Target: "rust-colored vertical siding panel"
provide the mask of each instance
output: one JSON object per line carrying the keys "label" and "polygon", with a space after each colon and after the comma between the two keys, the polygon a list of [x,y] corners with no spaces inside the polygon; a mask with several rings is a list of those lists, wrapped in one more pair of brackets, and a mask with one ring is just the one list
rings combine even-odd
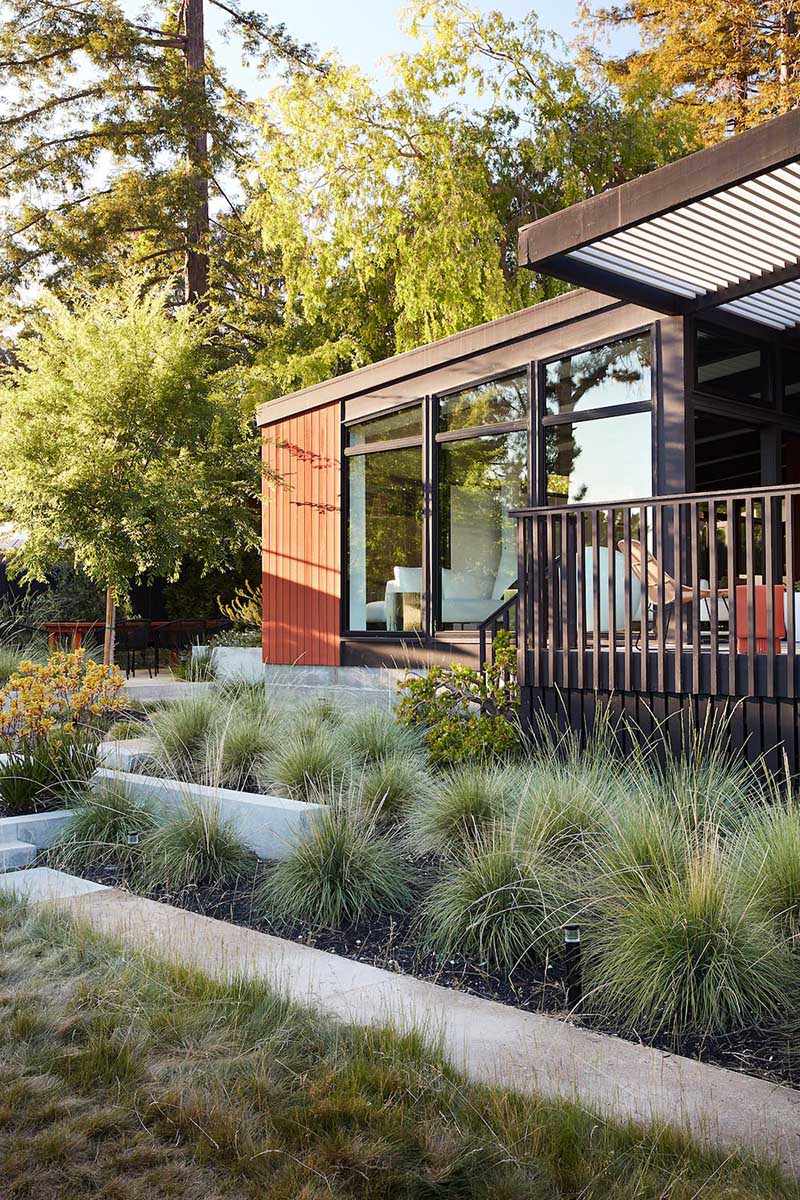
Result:
{"label": "rust-colored vertical siding panel", "polygon": [[285,486],[270,487],[265,483],[263,522],[263,654],[266,662],[286,664],[338,665],[340,661],[340,434],[340,415],[338,402],[264,427],[264,461],[283,478]]}

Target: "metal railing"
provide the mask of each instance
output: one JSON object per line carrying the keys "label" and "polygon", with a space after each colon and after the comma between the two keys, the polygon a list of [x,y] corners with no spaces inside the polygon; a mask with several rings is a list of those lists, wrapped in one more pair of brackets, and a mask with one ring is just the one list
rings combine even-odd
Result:
{"label": "metal railing", "polygon": [[518,608],[519,604],[518,583],[516,580],[510,589],[513,593],[479,625],[479,646],[480,666],[481,670],[494,662],[495,639],[499,632],[504,631],[510,633],[513,642],[515,642],[518,623]]}
{"label": "metal railing", "polygon": [[517,511],[520,591],[519,628],[521,682],[534,687],[582,688],[686,694],[793,697],[797,694],[796,637],[800,637],[800,602],[795,608],[795,587],[800,556],[800,486],[776,487],[653,497],[614,503],[532,508]]}

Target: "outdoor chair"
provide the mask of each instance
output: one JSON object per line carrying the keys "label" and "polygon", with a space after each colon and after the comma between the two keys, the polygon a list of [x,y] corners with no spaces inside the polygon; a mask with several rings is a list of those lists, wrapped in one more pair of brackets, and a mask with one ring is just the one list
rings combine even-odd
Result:
{"label": "outdoor chair", "polygon": [[166,651],[169,657],[175,658],[180,650],[185,649],[189,642],[188,635],[185,627],[187,622],[176,620],[161,624],[155,631],[154,639],[155,655],[155,672],[158,676],[160,665],[160,651]]}
{"label": "outdoor chair", "polygon": [[149,676],[152,677],[152,671],[147,661],[146,652],[150,644],[150,623],[145,621],[125,621],[117,624],[115,638],[115,647],[116,651],[126,656],[125,663],[126,677],[135,676],[136,670],[136,657],[137,651],[141,656],[143,665],[147,667]]}
{"label": "outdoor chair", "polygon": [[[674,621],[675,603],[679,593],[683,604],[692,604],[696,600],[707,601],[715,597],[723,603],[728,611],[728,589],[718,588],[715,593],[703,580],[696,593],[693,586],[683,585],[679,588],[674,578],[662,568],[657,559],[648,551],[644,552],[640,542],[634,540],[630,542],[631,569],[634,576],[647,587],[648,606],[656,610],[662,601],[664,610],[668,614],[664,631],[665,638],[669,636],[670,626]],[[627,543],[623,540],[618,543],[618,549],[624,558]],[[662,587],[663,597],[659,595],[659,581],[663,581]],[[700,612],[695,618],[700,621]]]}

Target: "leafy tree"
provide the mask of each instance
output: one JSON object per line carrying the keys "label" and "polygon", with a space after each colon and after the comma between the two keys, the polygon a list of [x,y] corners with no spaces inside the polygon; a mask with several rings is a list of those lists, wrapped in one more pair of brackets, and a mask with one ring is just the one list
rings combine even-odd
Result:
{"label": "leafy tree", "polygon": [[0,65],[7,85],[0,127],[0,200],[4,213],[0,230],[0,282],[8,293],[20,283],[45,280],[56,290],[81,270],[95,282],[117,278],[121,259],[144,265],[159,279],[173,278],[182,267],[184,299],[246,291],[260,297],[269,279],[246,250],[247,271],[240,268],[242,228],[238,202],[225,175],[247,160],[249,106],[243,93],[228,81],[204,41],[204,14],[208,5],[224,12],[241,43],[243,56],[266,68],[284,63],[303,70],[314,64],[311,48],[294,43],[282,25],[271,25],[262,15],[242,11],[235,0],[157,0],[138,14],[120,0],[4,0],[0,25]]}
{"label": "leafy tree", "polygon": [[261,383],[267,394],[277,394],[520,308],[553,292],[557,285],[516,269],[516,234],[521,224],[656,166],[694,147],[691,124],[682,112],[665,109],[652,89],[629,90],[624,104],[606,81],[599,88],[558,57],[556,42],[540,30],[533,15],[516,24],[496,12],[484,15],[459,0],[415,0],[407,30],[421,40],[418,50],[394,58],[394,84],[381,90],[360,71],[333,60],[323,77],[295,74],[275,89],[264,107],[258,193],[249,212],[261,231],[265,252],[277,263],[286,288],[282,331],[258,358]]}
{"label": "leafy tree", "polygon": [[211,318],[185,306],[172,317],[168,309],[170,283],[145,290],[141,276],[131,274],[118,284],[72,297],[71,306],[48,294],[17,349],[19,369],[6,371],[0,387],[0,512],[29,535],[9,565],[26,580],[42,580],[66,548],[78,568],[118,597],[125,598],[133,581],[152,575],[175,577],[186,554],[212,568],[226,564],[238,551],[258,543],[256,511],[260,479],[258,445],[238,391],[207,341]]}
{"label": "leafy tree", "polygon": [[[626,95],[655,84],[671,98],[672,104],[692,115],[705,142],[714,142],[731,132],[739,132],[800,104],[800,33],[797,0],[658,0],[630,0],[593,10],[586,5],[581,14],[599,33],[608,34],[630,26],[637,31],[641,46],[625,56],[610,57],[605,64],[606,76]],[[586,46],[585,60],[597,66],[603,59],[597,47]]]}

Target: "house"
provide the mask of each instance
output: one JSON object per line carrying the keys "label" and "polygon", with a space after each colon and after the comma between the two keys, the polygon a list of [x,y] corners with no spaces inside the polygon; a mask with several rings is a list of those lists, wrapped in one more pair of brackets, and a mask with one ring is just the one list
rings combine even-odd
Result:
{"label": "house", "polygon": [[482,660],[502,626],[515,630],[525,714],[541,708],[581,726],[605,697],[645,727],[685,709],[733,709],[734,730],[751,754],[780,747],[793,769],[800,766],[797,725],[800,545],[800,111],[792,113],[531,224],[520,231],[520,264],[580,287],[542,304],[264,404],[259,411],[266,460],[290,485],[271,494],[264,508],[264,661],[331,668]]}

